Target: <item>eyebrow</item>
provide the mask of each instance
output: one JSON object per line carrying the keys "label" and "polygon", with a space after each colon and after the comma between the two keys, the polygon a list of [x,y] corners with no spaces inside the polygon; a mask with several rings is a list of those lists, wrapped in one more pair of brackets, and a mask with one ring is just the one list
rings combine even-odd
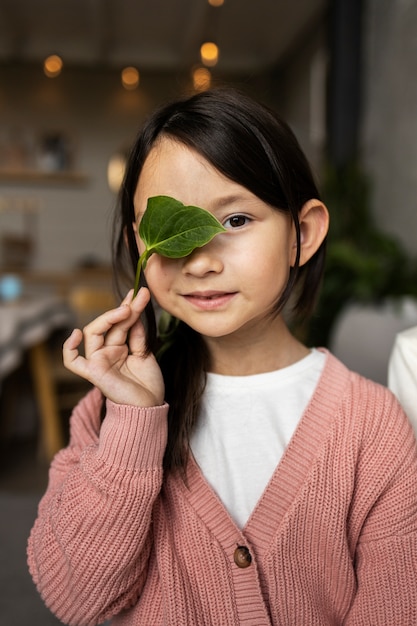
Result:
{"label": "eyebrow", "polygon": [[212,204],[212,210],[220,210],[230,205],[238,203],[244,201],[251,201],[255,200],[252,193],[248,192],[248,194],[233,194],[225,196],[220,197],[214,200]]}
{"label": "eyebrow", "polygon": [[[242,193],[238,193],[222,196],[215,199],[211,204],[211,211],[222,211],[225,207],[244,201],[253,201],[257,199],[249,190],[247,194]],[[135,221],[139,221],[145,213],[146,208],[143,210],[139,210],[135,215]],[[208,211],[207,207],[201,207]]]}

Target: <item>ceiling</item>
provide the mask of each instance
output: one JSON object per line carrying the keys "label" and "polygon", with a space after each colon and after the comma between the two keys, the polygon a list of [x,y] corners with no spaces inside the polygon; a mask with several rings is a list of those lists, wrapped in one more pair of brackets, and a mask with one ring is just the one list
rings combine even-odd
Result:
{"label": "ceiling", "polygon": [[328,0],[224,0],[223,6],[217,8],[209,6],[207,0],[0,0],[0,62],[38,62],[53,53],[59,54],[67,65],[120,67],[126,65],[136,65],[140,71],[161,71],[186,69],[199,61],[199,48],[202,42],[208,40],[215,41],[220,47],[219,71],[240,73],[262,71],[276,64],[282,56],[298,44],[300,40],[323,16]]}

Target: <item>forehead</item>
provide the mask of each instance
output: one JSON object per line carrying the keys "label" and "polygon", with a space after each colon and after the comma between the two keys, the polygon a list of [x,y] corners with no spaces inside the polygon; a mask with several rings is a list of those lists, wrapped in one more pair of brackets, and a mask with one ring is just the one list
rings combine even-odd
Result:
{"label": "forehead", "polygon": [[190,169],[199,168],[209,170],[214,168],[204,157],[195,150],[180,142],[174,139],[166,137],[161,137],[153,147],[145,160],[139,179],[139,184],[153,182],[154,180],[166,183],[165,179],[169,179],[179,174],[187,178],[190,173]]}
{"label": "forehead", "polygon": [[230,193],[235,192],[242,187],[227,178],[212,166],[201,154],[178,141],[164,137],[153,147],[145,161],[138,182],[134,199],[136,214],[144,212],[148,198],[157,195],[167,195],[173,197],[187,205],[191,204],[207,208],[216,194],[225,192]]}

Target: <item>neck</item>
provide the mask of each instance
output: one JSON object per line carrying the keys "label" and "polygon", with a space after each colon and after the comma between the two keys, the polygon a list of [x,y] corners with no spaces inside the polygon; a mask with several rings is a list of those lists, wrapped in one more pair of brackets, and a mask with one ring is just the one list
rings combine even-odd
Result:
{"label": "neck", "polygon": [[281,317],[276,318],[265,322],[265,329],[257,329],[256,334],[244,330],[231,336],[216,338],[206,337],[205,341],[210,353],[210,372],[233,376],[243,376],[274,371],[293,364],[306,356],[310,351],[292,335]]}

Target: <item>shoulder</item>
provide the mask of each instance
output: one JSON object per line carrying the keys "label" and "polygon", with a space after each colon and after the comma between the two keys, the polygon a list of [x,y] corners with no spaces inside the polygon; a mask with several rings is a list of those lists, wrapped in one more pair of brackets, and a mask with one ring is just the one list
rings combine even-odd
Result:
{"label": "shoulder", "polygon": [[365,400],[373,401],[377,403],[381,403],[381,409],[387,402],[390,408],[392,404],[396,404],[399,408],[399,404],[394,395],[387,387],[367,378],[360,374],[348,368],[336,357],[329,350],[323,350],[326,356],[326,361],[322,375],[322,382],[329,386],[329,390],[333,389],[338,391],[341,397],[349,396],[351,400],[361,400],[362,404]]}
{"label": "shoulder", "polygon": [[[414,533],[417,523],[417,445],[411,425],[394,394],[385,387],[351,371],[332,355],[328,353],[321,384],[338,379],[336,390],[337,396],[332,399],[336,408],[329,445],[332,449],[332,460],[337,459],[337,476],[349,474],[352,480],[350,484],[352,491],[352,532],[361,533],[361,541],[403,534],[411,525]],[[366,519],[366,530],[363,525]]]}
{"label": "shoulder", "polygon": [[405,371],[408,376],[414,372],[414,376],[417,380],[417,374],[415,374],[415,370],[417,367],[417,326],[413,327],[401,332],[396,335],[389,362],[389,375],[392,375],[394,369],[400,368],[401,374]]}
{"label": "shoulder", "polygon": [[417,325],[400,332],[396,335],[395,343],[403,344],[404,345],[417,346]]}
{"label": "shoulder", "polygon": [[325,351],[327,357],[321,380],[321,384],[325,394],[333,394],[333,400],[337,405],[337,412],[343,419],[345,426],[362,431],[362,435],[370,437],[380,436],[385,438],[393,436],[402,440],[413,439],[412,429],[402,407],[393,393],[386,387],[350,370],[339,360],[329,352]]}

